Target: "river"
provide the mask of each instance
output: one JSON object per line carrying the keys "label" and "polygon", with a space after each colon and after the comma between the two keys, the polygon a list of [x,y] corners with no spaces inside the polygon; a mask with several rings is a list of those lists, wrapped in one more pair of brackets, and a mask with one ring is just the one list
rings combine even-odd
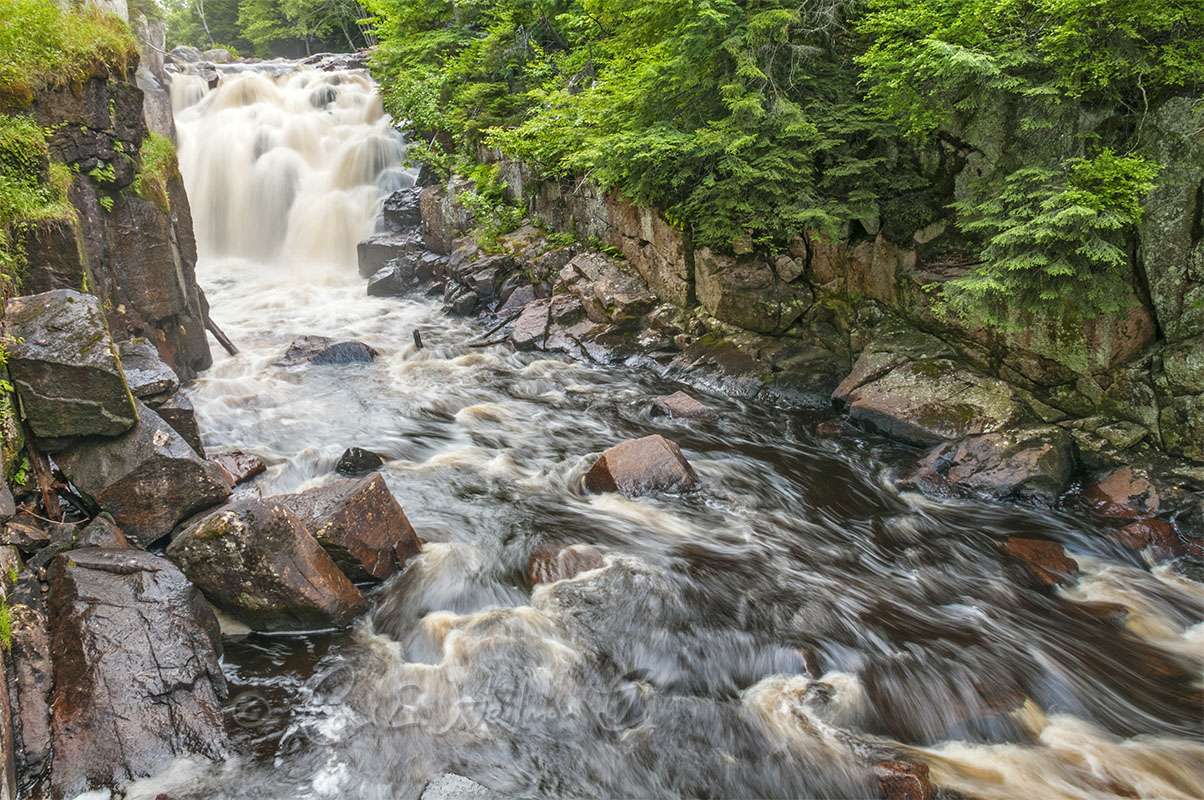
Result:
{"label": "river", "polygon": [[[400,164],[404,148],[366,75],[305,71],[281,64],[226,76],[217,91],[183,77],[173,85],[184,169],[202,256],[197,271],[218,321],[242,352],[222,354],[191,390],[208,449],[245,448],[271,464],[254,486],[266,496],[327,482],[343,449],[358,445],[389,456],[382,473],[427,546],[402,574],[373,592],[371,613],[349,632],[228,639],[224,661],[231,690],[227,716],[240,756],[220,766],[184,763],[131,789],[131,798],[413,798],[438,773],[455,771],[506,795],[529,797],[875,797],[878,784],[866,764],[895,753],[929,765],[936,785],[976,798],[1199,798],[1204,784],[1201,690],[1204,679],[1204,585],[1127,557],[1076,513],[931,499],[895,490],[892,479],[916,454],[868,433],[816,434],[826,415],[692,392],[715,411],[707,421],[678,421],[650,415],[650,398],[679,389],[637,369],[597,367],[499,347],[469,348],[481,325],[443,315],[438,300],[369,298],[355,268],[354,244],[371,232],[380,198],[414,179]],[[697,493],[637,499],[582,494],[579,481],[600,450],[650,432],[678,441],[702,481]],[[1060,541],[1081,565],[1077,583],[1050,593],[1022,581],[999,545],[1014,534]],[[531,590],[524,577],[532,549],[550,544],[594,544],[606,553],[606,567]],[[292,338],[306,333],[366,341],[381,353],[371,365],[277,367]]]}

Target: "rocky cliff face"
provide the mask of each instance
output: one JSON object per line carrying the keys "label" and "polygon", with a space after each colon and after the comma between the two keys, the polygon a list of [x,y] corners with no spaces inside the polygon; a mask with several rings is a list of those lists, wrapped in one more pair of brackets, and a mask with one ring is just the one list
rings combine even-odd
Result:
{"label": "rocky cliff face", "polygon": [[[184,381],[212,363],[205,331],[206,303],[195,277],[196,247],[187,195],[173,163],[150,163],[142,156],[149,134],[144,111],[146,95],[135,80],[136,66],[123,74],[106,65],[99,65],[84,83],[38,93],[27,113],[52,133],[49,140],[52,159],[66,164],[74,174],[68,196],[77,213],[75,220],[60,220],[37,226],[27,234],[25,244],[28,266],[20,291],[30,294],[58,289],[85,290],[101,298],[112,334],[119,341],[141,336],[151,341]],[[162,191],[151,191],[151,184],[162,185]]]}

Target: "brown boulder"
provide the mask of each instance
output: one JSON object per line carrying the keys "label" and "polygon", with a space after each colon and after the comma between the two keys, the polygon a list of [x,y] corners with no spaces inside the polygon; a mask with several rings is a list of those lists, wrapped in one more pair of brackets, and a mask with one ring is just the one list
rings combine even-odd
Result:
{"label": "brown boulder", "polygon": [[894,760],[888,760],[875,765],[874,772],[878,782],[881,800],[934,800],[935,790],[929,775],[930,770],[927,764]]}
{"label": "brown boulder", "polygon": [[917,485],[928,488],[951,488],[975,494],[983,494],[1000,499],[1038,500],[1047,503],[1053,503],[1069,485],[1074,466],[1073,445],[1070,435],[1058,427],[1029,428],[969,437],[936,447],[923,458],[911,476],[904,481],[904,485]]}
{"label": "brown boulder", "polygon": [[131,547],[124,534],[110,514],[103,512],[98,515],[76,535],[74,542],[75,548],[102,547],[116,549],[123,549]]}
{"label": "brown boulder", "polygon": [[697,477],[676,444],[657,434],[639,439],[626,441],[607,449],[585,476],[584,483],[587,490],[597,493],[618,492],[630,497],[657,492],[680,492],[697,487]]}
{"label": "brown boulder", "polygon": [[58,556],[49,568],[51,637],[54,683],[51,707],[53,754],[51,784],[56,797],[70,797],[97,787],[121,788],[131,781],[157,773],[177,757],[225,758],[226,748],[221,702],[226,689],[218,658],[220,643],[217,621],[201,594],[167,560],[142,551],[89,548]]}
{"label": "brown boulder", "polygon": [[1161,560],[1173,558],[1183,554],[1186,549],[1183,542],[1177,536],[1174,527],[1168,522],[1155,518],[1136,520],[1111,533],[1111,537],[1123,546],[1136,551],[1150,550],[1156,559]]}
{"label": "brown boulder", "polygon": [[146,547],[169,533],[178,523],[199,511],[218,505],[229,497],[232,487],[228,475],[219,467],[203,460],[183,438],[148,407],[139,404],[140,423],[131,431],[116,438],[87,440],[56,456],[57,463],[77,489],[89,496],[101,509],[109,511],[130,540],[139,547]]}
{"label": "brown boulder", "polygon": [[1126,466],[1109,472],[1084,490],[1083,495],[1093,510],[1104,516],[1122,519],[1133,519],[1157,514],[1161,506],[1161,496],[1145,472]]}
{"label": "brown boulder", "polygon": [[257,630],[302,630],[345,625],[368,608],[362,595],[315,540],[300,519],[282,503],[277,501],[241,500],[231,504],[191,525],[173,540],[166,553],[215,605]]}
{"label": "brown boulder", "polygon": [[218,465],[230,476],[232,484],[236,486],[246,482],[266,471],[266,464],[259,456],[241,451],[231,451],[210,457],[210,461]]}
{"label": "brown boulder", "polygon": [[653,406],[653,412],[663,414],[675,419],[698,419],[710,416],[710,411],[707,406],[683,391],[679,391],[672,394],[655,398]]}
{"label": "brown boulder", "polygon": [[1011,537],[1005,542],[1004,550],[1008,555],[1024,564],[1028,571],[1039,584],[1046,587],[1052,587],[1077,575],[1078,571],[1078,564],[1066,554],[1063,547],[1055,542],[1017,537]]}
{"label": "brown boulder", "polygon": [[581,573],[600,568],[604,565],[602,551],[591,545],[579,544],[563,548],[556,546],[540,546],[533,551],[528,562],[527,578],[531,586],[570,579]]}
{"label": "brown boulder", "polygon": [[385,580],[422,548],[409,520],[379,474],[359,480],[353,479],[338,480],[302,493],[272,498],[297,515],[317,541],[353,581]]}

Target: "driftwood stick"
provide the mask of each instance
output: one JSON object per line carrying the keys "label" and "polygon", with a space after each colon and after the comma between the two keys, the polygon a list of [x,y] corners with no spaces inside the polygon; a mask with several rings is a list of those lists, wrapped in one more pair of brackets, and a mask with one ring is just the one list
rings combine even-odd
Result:
{"label": "driftwood stick", "polygon": [[51,521],[58,522],[63,520],[63,514],[57,491],[57,485],[48,459],[34,443],[27,429],[26,444],[26,451],[35,476],[36,483],[43,501],[43,506],[47,516]]}
{"label": "driftwood stick", "polygon": [[414,329],[412,336],[413,336],[413,340],[416,350],[422,350],[424,346],[421,335],[420,330]]}
{"label": "driftwood stick", "polygon": [[219,342],[229,355],[233,356],[239,353],[238,349],[226,335],[217,325],[212,318],[206,315],[205,322],[206,328]]}

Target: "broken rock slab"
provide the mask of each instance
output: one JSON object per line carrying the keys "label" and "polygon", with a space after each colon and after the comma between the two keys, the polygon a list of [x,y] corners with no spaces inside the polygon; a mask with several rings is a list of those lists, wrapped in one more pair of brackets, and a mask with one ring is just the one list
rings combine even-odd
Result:
{"label": "broken rock slab", "polygon": [[53,761],[50,780],[55,797],[71,797],[98,787],[120,788],[137,779],[155,774],[179,756],[220,760],[227,754],[221,704],[227,689],[219,663],[220,639],[216,617],[198,590],[167,560],[143,551],[88,548],[57,556],[49,569],[50,632],[54,682],[51,707]]}
{"label": "broken rock slab", "polygon": [[1068,488],[1074,468],[1073,440],[1066,431],[1053,425],[972,436],[936,447],[923,458],[911,476],[903,481],[903,485],[934,489],[946,488],[1001,499],[1029,500],[1051,504]]}
{"label": "broken rock slab", "polygon": [[368,608],[363,596],[312,536],[302,521],[277,498],[262,501],[253,499],[236,501],[190,525],[171,542],[165,553],[214,605],[257,631],[309,630],[346,625]]}
{"label": "broken rock slab", "polygon": [[178,376],[161,358],[156,348],[146,338],[135,338],[120,343],[118,347],[121,361],[129,388],[136,398],[147,401],[157,398],[165,398],[178,390],[180,385]]}
{"label": "broken rock slab", "polygon": [[134,429],[119,437],[84,441],[57,455],[55,460],[73,485],[103,510],[110,512],[129,540],[138,547],[146,547],[169,533],[178,523],[196,513],[224,502],[233,489],[229,476],[218,466],[202,459],[184,439],[150,408],[139,404],[140,423]]}
{"label": "broken rock slab", "polygon": [[259,456],[237,450],[214,455],[210,460],[219,466],[230,476],[232,485],[237,486],[247,482],[266,471],[266,464]]}
{"label": "broken rock slab", "polygon": [[409,520],[380,475],[376,474],[362,479],[343,479],[297,494],[271,498],[297,515],[318,542],[347,576],[356,581],[384,580],[392,575],[422,548]]}
{"label": "broken rock slab", "polygon": [[5,311],[9,372],[31,430],[40,439],[60,439],[87,436],[118,436],[133,427],[139,418],[97,297],[63,289],[8,300]]}
{"label": "broken rock slab", "polygon": [[585,476],[584,483],[587,490],[596,493],[618,492],[628,497],[660,492],[682,492],[695,488],[698,482],[694,471],[676,444],[657,434],[639,439],[626,441],[607,449]]}

